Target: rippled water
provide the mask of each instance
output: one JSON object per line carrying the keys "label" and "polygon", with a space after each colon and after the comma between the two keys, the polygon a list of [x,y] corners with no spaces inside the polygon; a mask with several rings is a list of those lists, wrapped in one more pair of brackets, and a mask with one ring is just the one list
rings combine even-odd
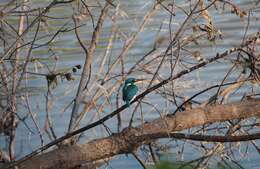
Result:
{"label": "rippled water", "polygon": [[[59,61],[55,64],[54,59],[50,60],[51,51],[46,47],[35,49],[33,52],[33,57],[42,61],[30,65],[30,71],[36,71],[36,67],[40,73],[48,73],[48,69],[42,63],[48,64],[49,69],[53,69],[54,65],[58,71],[72,68],[75,64],[84,64],[84,54],[72,32],[68,32],[58,35],[52,44],[52,49]],[[224,40],[217,40],[216,44],[202,43],[199,49],[205,58],[214,56],[218,52],[222,52],[241,43],[247,23],[247,18],[242,19],[229,12],[215,11],[211,13],[215,26],[222,31]],[[52,120],[57,137],[65,134],[69,122],[70,108],[64,111],[64,105],[68,106],[75,96],[76,91],[79,81],[80,71],[75,76],[75,81],[63,82],[59,81],[59,85],[53,91],[54,104],[51,113]],[[142,33],[139,34],[138,39],[133,48],[131,48],[126,59],[126,69],[134,64],[136,60],[152,49],[155,37],[161,24],[163,24],[161,32],[167,34],[169,15],[165,10],[161,9],[156,14]],[[215,63],[206,68],[195,72],[184,77],[178,84],[180,87],[177,93],[184,93],[188,96],[195,93],[199,89],[221,82],[223,78],[223,73],[226,74],[230,67],[230,64]],[[148,0],[142,1],[132,0],[126,1],[120,1],[122,10],[124,11],[124,18],[119,19],[117,25],[120,30],[127,35],[136,30],[146,12],[152,8],[153,1]],[[47,91],[45,78],[40,76],[31,75],[27,84],[34,95],[29,99],[32,105],[32,109],[37,115],[36,117],[39,122],[40,127],[43,128],[45,121],[45,96]],[[68,20],[49,19],[46,27],[42,26],[40,32],[42,36],[46,34],[46,30],[51,34],[55,33],[62,25],[66,24],[65,27],[72,28],[74,25],[71,20],[72,8],[64,5],[53,8],[48,15],[58,18],[68,17]],[[17,156],[20,157],[30,152],[40,145],[39,135],[29,132],[24,125],[20,124],[17,134]],[[99,68],[97,64],[100,60],[99,56],[103,54],[109,39],[111,28],[111,22],[105,23],[103,32],[95,54],[93,68],[93,76],[97,75]],[[134,158],[130,155],[127,157],[123,155],[115,157],[109,165],[113,168],[142,168]],[[258,6],[252,13],[248,34],[254,33],[260,29],[259,19],[260,15]],[[248,158],[241,162],[245,167],[254,168],[260,167],[258,160],[259,156],[251,146],[253,154]],[[121,51],[124,39],[117,38],[112,49],[110,58],[106,64],[106,68],[115,58]],[[86,22],[84,26],[80,28],[81,38],[88,44],[90,43],[92,26],[91,22]],[[106,135],[103,129],[98,128],[85,133],[83,141]],[[184,155],[181,159],[190,160],[199,157],[199,153],[193,146],[185,149]],[[243,10],[251,9],[254,5],[254,1],[247,0],[243,1],[236,1]],[[156,107],[163,109],[160,105],[165,105],[165,103],[160,101],[160,95],[147,96]],[[145,117],[147,121],[159,117],[159,113],[155,113],[150,109],[145,109]],[[179,27],[178,23],[185,17],[182,13],[177,13],[172,25],[173,29]],[[116,121],[113,119],[106,124],[115,132],[116,130],[115,126]],[[44,2],[33,0],[35,7],[47,5],[48,1]],[[85,124],[89,123],[93,115],[90,111],[85,118]],[[108,105],[104,113],[107,113],[115,109],[115,106]],[[123,116],[123,126],[127,126],[129,120],[128,116]],[[186,1],[178,1],[180,7],[188,8]],[[36,46],[44,43],[50,38],[43,38],[42,40],[38,40]],[[168,158],[176,160],[177,153],[170,153]],[[18,22],[8,15],[9,22],[15,24]],[[34,36],[34,30],[27,35],[28,40]],[[197,99],[203,100],[211,95],[205,94]],[[27,118],[26,123],[35,128],[31,120]],[[243,95],[242,91],[232,98],[235,99]],[[45,144],[49,141],[48,137],[44,135]],[[190,45],[190,48],[196,50],[198,47]],[[4,138],[0,136],[0,142],[4,143]],[[115,99],[111,99],[112,105],[115,105]],[[142,76],[140,72],[136,72],[136,74]],[[1,0],[0,5],[6,2]],[[96,18],[98,13],[93,13]],[[236,78],[232,76],[228,80]],[[20,110],[22,113],[23,109],[21,106]],[[141,121],[137,119],[137,124]],[[25,132],[29,136],[24,136]],[[115,70],[114,75],[118,74]],[[98,104],[103,100],[99,100]]]}

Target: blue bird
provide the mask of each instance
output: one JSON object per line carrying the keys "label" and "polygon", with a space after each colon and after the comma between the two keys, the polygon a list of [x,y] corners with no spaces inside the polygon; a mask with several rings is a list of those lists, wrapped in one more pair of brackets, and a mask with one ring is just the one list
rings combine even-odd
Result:
{"label": "blue bird", "polygon": [[144,80],[142,79],[141,79],[130,78],[126,79],[122,90],[123,96],[123,102],[124,100],[128,108],[130,105],[130,103],[137,93],[138,92],[138,88],[135,84],[135,83]]}

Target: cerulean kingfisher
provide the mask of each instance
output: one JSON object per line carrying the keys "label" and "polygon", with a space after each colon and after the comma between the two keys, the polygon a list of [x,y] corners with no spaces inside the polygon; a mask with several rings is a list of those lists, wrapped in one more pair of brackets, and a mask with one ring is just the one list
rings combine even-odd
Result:
{"label": "cerulean kingfisher", "polygon": [[127,78],[125,81],[122,91],[123,95],[123,102],[124,100],[128,108],[130,106],[130,102],[133,100],[136,95],[138,91],[138,87],[134,84],[141,81],[143,81],[143,79]]}

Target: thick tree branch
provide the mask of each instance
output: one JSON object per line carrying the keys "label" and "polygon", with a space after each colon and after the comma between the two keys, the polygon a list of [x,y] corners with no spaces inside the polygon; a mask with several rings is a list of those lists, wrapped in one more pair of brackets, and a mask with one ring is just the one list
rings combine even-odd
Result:
{"label": "thick tree branch", "polygon": [[[83,162],[89,162],[105,158],[111,157],[115,155],[129,153],[137,149],[141,145],[155,139],[172,137],[184,139],[191,139],[205,141],[216,141],[220,142],[231,141],[243,141],[252,140],[249,138],[258,139],[260,134],[255,134],[246,138],[246,136],[232,136],[224,138],[223,136],[190,136],[182,134],[172,133],[173,132],[179,131],[198,126],[211,123],[227,121],[225,120],[241,119],[260,116],[260,99],[247,101],[223,105],[209,106],[196,108],[188,111],[180,112],[170,116],[166,116],[144,124],[135,128],[128,128],[117,134],[104,138],[94,140],[81,145],[75,145],[61,148],[33,157],[32,158],[22,162],[18,166],[22,169],[35,169],[39,168],[43,169],[58,168],[67,168],[75,166]],[[202,137],[207,138],[203,140]]]}

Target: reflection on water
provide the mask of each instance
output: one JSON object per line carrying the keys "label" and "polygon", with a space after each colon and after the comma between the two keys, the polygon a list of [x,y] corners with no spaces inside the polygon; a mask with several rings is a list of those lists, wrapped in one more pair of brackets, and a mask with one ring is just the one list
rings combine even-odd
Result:
{"label": "reflection on water", "polygon": [[[42,24],[39,35],[40,39],[36,43],[32,54],[35,61],[29,66],[29,71],[33,72],[48,73],[52,70],[59,71],[66,71],[78,64],[83,64],[85,57],[83,52],[79,45],[74,33],[70,32],[66,32],[59,34],[48,47],[38,47],[50,39],[50,36],[46,37],[46,34],[53,36],[57,30],[64,26],[66,28],[70,28],[74,27],[71,17],[74,8],[63,5],[54,8],[48,15],[56,19],[48,19],[48,22]],[[247,25],[247,18],[242,19],[229,12],[217,11],[213,10],[211,14],[213,18],[214,24],[222,32],[224,40],[217,40],[214,45],[207,42],[200,44],[200,49],[195,45],[190,45],[189,48],[194,50],[200,50],[204,58],[211,57],[217,52],[222,52],[229,48],[240,44]],[[129,1],[121,1],[121,17],[116,24],[121,33],[115,39],[111,52],[104,69],[111,65],[122,49],[125,37],[136,31],[138,26],[146,12],[151,9],[154,1],[141,1],[131,0]],[[71,108],[69,106],[74,98],[79,81],[80,71],[78,71],[74,74],[75,80],[72,81],[59,80],[57,86],[52,92],[51,102],[56,104],[52,105],[50,113],[54,130],[58,137],[63,135],[67,130]],[[155,38],[162,24],[161,32],[162,36],[167,35],[168,31],[169,14],[161,8],[149,22],[149,26],[145,27],[144,31],[140,33],[134,47],[129,50],[128,55],[125,59],[125,65],[126,69],[130,68],[138,59],[153,48]],[[220,63],[215,63],[205,69],[202,69],[183,78],[183,80],[175,85],[180,87],[177,92],[187,96],[194,94],[198,90],[222,80],[223,76],[228,70],[231,65]],[[30,78],[26,85],[29,86],[33,94],[30,98],[31,107],[36,116],[40,128],[44,128],[46,116],[45,98],[47,90],[45,76],[30,75]],[[20,124],[16,142],[19,150],[17,156],[20,157],[30,152],[40,145],[40,140],[36,130],[31,132],[22,124]],[[105,70],[99,73],[99,68],[100,56],[103,56],[111,34],[111,28],[113,23],[108,20],[105,24],[95,55],[93,66],[93,76],[103,76]],[[130,157],[120,156],[111,162],[112,168],[120,168],[123,166],[127,168],[141,168],[134,158]],[[90,43],[92,26],[91,22],[82,22],[83,25],[80,30],[81,37],[88,46]],[[260,27],[259,22],[256,21],[259,16],[259,9],[254,9],[251,14],[252,16],[249,29],[247,33],[250,34],[256,32]],[[103,129],[98,128],[85,133],[83,141],[106,135]],[[190,160],[198,156],[199,152],[193,148],[195,147],[185,148],[183,159]],[[156,107],[161,110],[164,109],[160,106],[166,103],[160,101],[161,95],[153,95],[153,97],[147,96]],[[178,28],[180,22],[186,16],[181,12],[177,12],[172,24],[172,28]],[[252,157],[243,161],[244,165],[257,168],[256,163],[257,157],[252,152]],[[152,112],[150,109],[144,110],[147,121],[160,116],[160,114]],[[109,105],[99,116],[101,116],[115,109],[115,95],[112,96],[111,102],[113,106]],[[240,1],[240,8],[244,10],[250,9],[253,5],[252,1]],[[92,117],[96,110],[94,110],[86,115],[83,126],[84,125],[99,117]],[[115,125],[117,120],[112,119],[107,124],[112,131],[116,131]],[[35,7],[45,6],[48,2],[33,0]],[[129,120],[129,116],[123,116],[123,126],[127,126]],[[189,8],[186,2],[180,0],[179,5],[185,9]],[[10,23],[15,25],[18,22],[11,16],[7,16]],[[33,123],[29,117],[25,122],[34,129]],[[35,31],[31,31],[27,36],[28,39],[32,39]],[[197,99],[202,100],[210,96],[210,94],[205,94]],[[49,138],[44,134],[44,143],[49,142]],[[233,98],[234,100],[244,95],[242,92]],[[26,114],[26,110],[21,106],[20,111]],[[114,76],[120,73],[119,70],[115,69]],[[0,136],[0,142],[4,143],[4,138]],[[12,35],[5,35],[10,37],[10,41],[13,41]],[[102,104],[103,100],[98,100],[97,104]],[[1,1],[0,4],[4,4],[9,1]],[[229,76],[229,80],[235,79],[235,77]],[[97,18],[99,13],[92,13]],[[134,75],[141,75],[137,70]],[[140,123],[137,116],[136,123]],[[28,137],[23,134],[28,132]],[[173,154],[174,159],[177,154]],[[58,19],[59,18],[69,18],[67,19]],[[0,51],[3,53],[2,46]],[[165,71],[165,77],[168,73]]]}

